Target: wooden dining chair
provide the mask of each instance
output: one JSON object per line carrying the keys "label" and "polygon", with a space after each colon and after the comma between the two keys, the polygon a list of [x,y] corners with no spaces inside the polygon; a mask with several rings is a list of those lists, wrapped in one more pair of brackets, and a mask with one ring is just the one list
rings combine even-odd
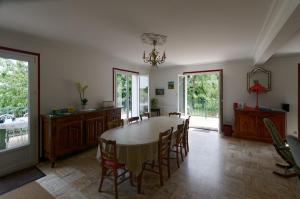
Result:
{"label": "wooden dining chair", "polygon": [[172,152],[176,153],[176,158],[169,157],[171,158],[169,159],[176,159],[177,163],[177,167],[180,168],[179,161],[179,153],[181,157],[182,162],[183,160],[184,162],[183,155],[183,151],[182,151],[184,147],[184,123],[177,126],[177,130],[173,133],[175,138],[175,142],[171,148],[170,152]]}
{"label": "wooden dining chair", "polygon": [[[140,193],[141,189],[142,180],[142,176],[144,171],[149,171],[159,175],[160,177],[160,185],[162,186],[164,185],[163,178],[163,166],[166,166],[168,171],[168,179],[170,176],[170,161],[169,156],[170,152],[171,142],[173,128],[159,134],[158,151],[158,155],[157,160],[158,164],[157,165],[153,165],[153,162],[145,162],[143,165],[142,171],[140,175],[138,177],[138,193]],[[158,171],[157,169],[154,169],[154,167],[158,167]]]}
{"label": "wooden dining chair", "polygon": [[181,117],[181,113],[177,112],[170,112],[169,115],[169,117],[174,116],[178,116],[180,118]]}
{"label": "wooden dining chair", "polygon": [[[129,179],[131,179],[131,183],[132,181],[132,177],[131,173],[127,170],[126,169],[125,164],[119,163],[117,157],[117,152],[116,141],[107,140],[100,137],[99,142],[100,149],[101,155],[101,168],[102,166],[101,178],[99,187],[98,191],[101,192],[102,187],[104,179],[108,179],[113,181],[114,185],[115,194],[115,198],[118,199],[118,190],[117,186],[122,183]],[[121,170],[120,174],[118,174],[118,170]],[[129,175],[126,177],[127,172]],[[119,180],[117,179],[122,178]]]}
{"label": "wooden dining chair", "polygon": [[139,121],[139,117],[138,116],[134,117],[128,118],[128,124],[131,124]]}
{"label": "wooden dining chair", "polygon": [[187,154],[189,151],[189,141],[188,137],[189,137],[188,135],[190,119],[191,116],[190,116],[185,120],[184,131],[184,136],[183,143],[185,152],[185,156],[187,156]]}
{"label": "wooden dining chair", "polygon": [[122,119],[119,119],[110,121],[107,122],[108,130],[111,129],[119,127],[124,126],[124,120]]}
{"label": "wooden dining chair", "polygon": [[141,122],[143,119],[144,118],[142,117],[147,118],[149,119],[150,117],[150,113],[149,112],[145,112],[142,114],[140,114],[140,118]]}

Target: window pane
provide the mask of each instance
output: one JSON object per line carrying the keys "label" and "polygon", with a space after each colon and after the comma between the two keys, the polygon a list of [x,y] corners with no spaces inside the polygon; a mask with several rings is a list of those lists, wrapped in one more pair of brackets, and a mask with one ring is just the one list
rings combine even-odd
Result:
{"label": "window pane", "polygon": [[185,114],[185,76],[179,76],[179,86],[178,90],[179,88],[178,94],[179,92],[179,107],[178,105],[179,110],[178,111]]}
{"label": "window pane", "polygon": [[149,77],[147,76],[140,76],[140,86],[139,90],[140,100],[140,113],[148,112],[149,110]]}
{"label": "window pane", "polygon": [[122,107],[121,112],[121,117],[124,118],[122,119],[127,118],[127,86],[126,75],[124,74],[117,73],[116,76],[116,106],[118,107]]}

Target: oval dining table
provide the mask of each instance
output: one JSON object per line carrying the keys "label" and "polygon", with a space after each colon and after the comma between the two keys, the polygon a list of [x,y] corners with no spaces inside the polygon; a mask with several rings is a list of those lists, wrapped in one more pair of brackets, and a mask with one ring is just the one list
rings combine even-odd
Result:
{"label": "oval dining table", "polygon": [[[109,130],[103,133],[100,137],[109,140],[116,140],[117,148],[117,157],[119,162],[125,164],[128,170],[137,175],[142,171],[142,167],[144,162],[148,160],[153,160],[157,159],[158,149],[159,133],[167,130],[173,127],[173,131],[177,131],[177,125],[184,123],[184,119],[176,117],[161,116],[159,117],[152,117],[148,119],[131,124]],[[100,158],[100,151],[98,147],[97,157],[98,161]]]}

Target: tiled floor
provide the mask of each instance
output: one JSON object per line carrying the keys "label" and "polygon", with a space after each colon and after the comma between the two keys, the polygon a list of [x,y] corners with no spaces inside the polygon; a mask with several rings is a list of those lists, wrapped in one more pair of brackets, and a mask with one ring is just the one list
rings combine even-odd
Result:
{"label": "tiled floor", "polygon": [[[171,160],[172,167],[171,178],[165,181],[165,186],[159,187],[159,178],[151,173],[145,173],[142,188],[142,194],[136,194],[136,187],[131,187],[129,182],[124,183],[119,186],[119,198],[151,198],[155,199],[170,198],[186,198],[221,199],[225,198],[236,199],[262,199],[266,198],[277,199],[287,199],[300,198],[300,181],[298,178],[284,179],[273,175],[272,172],[276,168],[275,163],[280,160],[272,145],[258,142],[229,138],[221,136],[217,133],[206,131],[190,130],[190,152],[181,165],[180,169],[177,169],[176,162]],[[40,164],[39,167],[48,175],[37,181],[55,197],[61,199],[73,198],[78,199],[87,199],[114,198],[111,182],[104,181],[103,192],[99,194],[98,190],[100,171],[100,167],[95,158],[96,154],[96,148],[80,154],[58,161],[56,168],[51,169],[49,163]]]}

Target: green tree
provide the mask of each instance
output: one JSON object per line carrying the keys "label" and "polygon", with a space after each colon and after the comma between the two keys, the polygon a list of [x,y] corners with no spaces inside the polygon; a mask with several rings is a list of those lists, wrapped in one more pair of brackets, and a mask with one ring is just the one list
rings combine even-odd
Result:
{"label": "green tree", "polygon": [[187,92],[188,104],[188,114],[195,115],[203,115],[207,116],[208,115],[213,117],[217,116],[218,111],[219,107],[219,91],[218,84],[219,78],[218,74],[197,74],[199,75],[194,75],[188,76],[187,82],[188,84]]}
{"label": "green tree", "polygon": [[8,59],[0,58],[0,114],[8,113],[13,114],[17,117],[23,116],[23,114],[27,112],[28,100],[28,62],[14,60]]}

